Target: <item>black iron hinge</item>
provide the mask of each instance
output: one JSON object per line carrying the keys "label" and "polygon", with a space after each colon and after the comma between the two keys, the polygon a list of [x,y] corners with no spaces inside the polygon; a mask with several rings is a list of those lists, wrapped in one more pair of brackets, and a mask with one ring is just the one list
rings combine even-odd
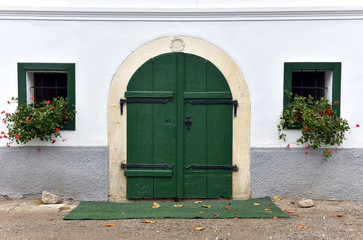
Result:
{"label": "black iron hinge", "polygon": [[234,114],[235,118],[237,116],[237,112],[238,102],[237,100],[186,100],[183,102],[193,105],[233,105],[234,107]]}
{"label": "black iron hinge", "polygon": [[120,99],[121,115],[123,115],[123,104],[125,103],[129,104],[130,103],[152,103],[165,104],[172,101],[172,98],[164,99],[122,99],[122,98]]}
{"label": "black iron hinge", "polygon": [[186,166],[185,169],[220,169],[227,170],[238,171],[238,169],[237,165],[232,166],[226,165],[188,165],[190,166]]}

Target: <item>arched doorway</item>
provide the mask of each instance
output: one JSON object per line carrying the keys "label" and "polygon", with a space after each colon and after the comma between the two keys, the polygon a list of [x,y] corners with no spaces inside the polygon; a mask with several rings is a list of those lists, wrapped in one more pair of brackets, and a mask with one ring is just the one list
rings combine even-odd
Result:
{"label": "arched doorway", "polygon": [[[250,115],[249,96],[246,84],[240,71],[231,58],[218,48],[211,44],[198,39],[185,37],[175,39],[183,44],[183,48],[177,48],[178,53],[173,53],[175,38],[167,37],[150,42],[139,49],[129,56],[119,69],[112,82],[110,91],[108,109],[109,145],[109,201],[119,201],[127,198],[194,197],[230,197],[243,199],[250,197],[249,138]],[[153,64],[154,58],[159,59],[157,68],[165,75],[162,69],[175,68],[167,72],[173,72],[177,79],[181,74],[184,81],[172,80],[173,76],[162,77],[161,82],[165,89],[158,87],[154,93],[149,93],[142,83],[137,87],[133,86],[135,76],[140,75],[141,79],[151,75],[147,71]],[[165,134],[167,140],[160,140],[159,150],[149,146],[145,148],[153,152],[152,162],[147,162],[150,158],[140,161],[139,151],[134,149],[139,144],[132,139],[141,138],[136,134],[142,134],[155,137],[155,128],[164,128],[160,133]],[[209,154],[210,158],[219,158],[206,163],[204,155],[209,151],[199,151],[194,149],[204,149],[208,139],[213,139],[213,131],[206,137],[208,133],[207,127],[200,127],[208,123],[216,130],[218,125],[228,123],[221,128],[226,128],[225,132],[215,134],[217,139],[223,135],[227,136],[226,146],[219,148],[227,150],[220,155],[216,152]],[[222,85],[213,87],[216,81],[210,83],[211,91],[202,91],[206,86],[196,84],[195,77],[208,71],[194,70],[189,73],[184,69],[187,64],[196,66],[198,62],[215,72],[208,75],[220,75]],[[162,126],[158,125],[145,128],[154,133],[147,133],[142,131],[131,133],[130,126],[138,111],[145,111],[144,116],[163,116]],[[125,92],[127,99],[139,99],[152,98],[160,100],[173,99],[173,103],[169,102],[165,104],[151,103],[126,104],[121,115],[120,99],[125,97]],[[232,116],[232,105],[228,104],[209,105],[205,104],[190,104],[201,99],[206,104],[207,99],[217,101],[216,97],[231,103],[232,99],[239,102],[236,118]],[[228,166],[237,165],[240,170],[233,172],[223,169],[193,169],[193,166]],[[221,116],[221,111],[227,111],[226,119],[213,123],[214,120],[201,119],[201,115],[208,116],[202,111],[209,111],[210,115]],[[165,164],[169,167],[174,164],[175,170],[153,168],[147,168],[146,164]],[[140,169],[132,166],[126,170],[121,169],[121,163],[128,164],[143,164]],[[188,122],[187,115],[192,123],[191,130],[185,130],[184,120]],[[225,184],[212,184],[220,179],[224,179]],[[217,149],[216,145],[210,145],[208,149]],[[143,125],[151,124],[150,117]],[[151,152],[145,152],[144,156],[151,156]],[[217,171],[222,177],[214,177]],[[193,159],[192,155],[198,155],[197,160]],[[194,136],[202,136],[203,141]],[[164,143],[171,146],[161,147]],[[190,63],[183,65],[186,59]],[[217,162],[227,158],[225,162]],[[150,91],[156,86],[151,85]],[[154,151],[160,151],[155,156]],[[166,157],[164,156],[175,156],[175,158]],[[138,157],[133,156],[134,151]],[[144,141],[144,144],[151,141]],[[140,189],[135,191],[130,189]],[[145,191],[141,189],[150,189]]]}

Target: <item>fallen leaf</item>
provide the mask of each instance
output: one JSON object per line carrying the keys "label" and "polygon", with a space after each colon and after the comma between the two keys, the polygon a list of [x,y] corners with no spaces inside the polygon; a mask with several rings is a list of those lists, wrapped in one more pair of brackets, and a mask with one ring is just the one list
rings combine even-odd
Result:
{"label": "fallen leaf", "polygon": [[155,223],[155,221],[143,220],[142,223]]}
{"label": "fallen leaf", "polygon": [[68,206],[63,206],[59,208],[59,211],[67,210],[71,208]]}
{"label": "fallen leaf", "polygon": [[105,224],[105,227],[113,227],[115,225],[113,224]]}
{"label": "fallen leaf", "polygon": [[184,207],[184,205],[172,205],[177,208],[178,207]]}
{"label": "fallen leaf", "polygon": [[266,213],[272,213],[272,211],[266,211]]}
{"label": "fallen leaf", "polygon": [[202,201],[196,201],[193,203],[202,203]]}
{"label": "fallen leaf", "polygon": [[259,206],[261,204],[257,203],[254,203],[255,206]]}
{"label": "fallen leaf", "polygon": [[53,221],[53,218],[49,219],[46,220],[48,221]]}
{"label": "fallen leaf", "polygon": [[294,213],[296,211],[292,210],[284,210],[284,212],[289,213]]}
{"label": "fallen leaf", "polygon": [[200,214],[205,214],[205,212],[200,212]]}
{"label": "fallen leaf", "polygon": [[279,218],[276,216],[274,216],[273,219],[275,219],[275,220]]}
{"label": "fallen leaf", "polygon": [[306,226],[305,226],[301,224],[298,224],[297,228],[302,229],[306,229],[310,227]]}
{"label": "fallen leaf", "polygon": [[162,207],[159,205],[161,204],[159,204],[155,202],[154,201],[152,208],[155,209]]}
{"label": "fallen leaf", "polygon": [[205,229],[204,227],[194,227],[193,229],[196,231],[201,231]]}
{"label": "fallen leaf", "polygon": [[232,208],[229,206],[225,206],[225,210],[226,209],[230,210]]}
{"label": "fallen leaf", "polygon": [[202,205],[203,208],[211,208],[213,206],[209,205]]}
{"label": "fallen leaf", "polygon": [[345,215],[339,214],[335,216],[339,217],[343,217]]}
{"label": "fallen leaf", "polygon": [[235,217],[232,219],[237,220],[238,220],[238,217]]}
{"label": "fallen leaf", "polygon": [[266,204],[271,205],[271,203],[268,203]]}
{"label": "fallen leaf", "polygon": [[273,199],[274,201],[278,201],[282,200],[282,197],[280,196],[274,196]]}
{"label": "fallen leaf", "polygon": [[214,215],[215,216],[219,216],[220,214],[216,212]]}
{"label": "fallen leaf", "polygon": [[298,217],[303,218],[305,217],[302,215],[298,215]]}
{"label": "fallen leaf", "polygon": [[264,208],[265,211],[270,211],[272,209]]}
{"label": "fallen leaf", "polygon": [[123,212],[120,214],[125,215],[125,213]]}
{"label": "fallen leaf", "polygon": [[35,203],[39,205],[44,204],[40,199],[36,199],[35,202]]}

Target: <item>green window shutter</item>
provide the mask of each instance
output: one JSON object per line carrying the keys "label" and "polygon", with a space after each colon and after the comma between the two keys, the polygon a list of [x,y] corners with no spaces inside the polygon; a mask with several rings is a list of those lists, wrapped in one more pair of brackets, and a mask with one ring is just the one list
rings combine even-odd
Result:
{"label": "green window shutter", "polygon": [[[48,72],[57,71],[67,71],[67,93],[70,110],[74,110],[76,102],[75,95],[75,63],[18,63],[18,98],[19,104],[23,104],[27,102],[27,88],[31,87],[27,85],[26,76],[28,71],[50,71]],[[63,127],[63,130],[75,130],[75,118],[66,122]]]}

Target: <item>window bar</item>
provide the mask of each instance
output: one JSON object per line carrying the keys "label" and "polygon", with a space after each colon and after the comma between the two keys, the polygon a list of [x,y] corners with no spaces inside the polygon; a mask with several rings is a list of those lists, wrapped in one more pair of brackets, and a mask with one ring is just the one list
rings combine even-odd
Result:
{"label": "window bar", "polygon": [[42,73],[40,73],[41,79],[41,102],[45,101],[44,100],[44,82],[43,79],[44,81],[43,77],[44,79],[44,74]]}
{"label": "window bar", "polygon": [[59,74],[55,73],[55,97],[58,98],[58,75]]}
{"label": "window bar", "polygon": [[317,68],[315,71],[315,92],[314,90],[315,96],[316,101],[318,98],[318,85],[317,80],[318,82],[317,73]]}
{"label": "window bar", "polygon": [[303,96],[303,85],[304,87],[303,82],[303,78],[304,80],[303,75],[303,70],[301,70],[300,79],[300,92],[299,90],[300,94],[299,92],[300,96]]}

